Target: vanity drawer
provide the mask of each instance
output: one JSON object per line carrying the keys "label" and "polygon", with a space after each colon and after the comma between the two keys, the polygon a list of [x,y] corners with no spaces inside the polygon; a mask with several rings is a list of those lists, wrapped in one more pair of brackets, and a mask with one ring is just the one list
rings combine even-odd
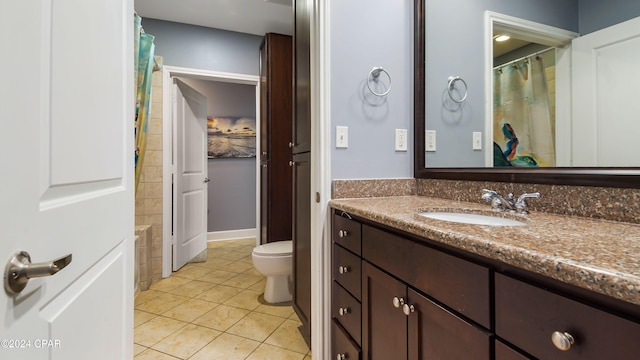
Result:
{"label": "vanity drawer", "polygon": [[340,286],[337,282],[333,282],[333,298],[334,302],[332,305],[332,317],[338,321],[351,336],[358,345],[361,345],[361,303]]}
{"label": "vanity drawer", "polygon": [[331,359],[359,360],[361,357],[361,352],[359,347],[353,341],[340,325],[334,319],[332,322],[331,334],[332,350],[330,358]]}
{"label": "vanity drawer", "polygon": [[505,344],[498,340],[495,340],[495,360],[529,360],[530,358],[526,356],[521,354],[517,351],[511,348]]}
{"label": "vanity drawer", "polygon": [[386,270],[405,282],[443,303],[486,328],[490,328],[490,272],[488,268],[467,261],[447,254],[424,245],[363,224],[363,258]]}
{"label": "vanity drawer", "polygon": [[[495,300],[496,334],[516,346],[535,357],[545,359],[628,359],[637,358],[640,353],[640,324],[616,316],[573,300],[501,274],[495,274]],[[559,350],[552,342],[552,334],[557,331],[570,334],[575,341],[568,351]]]}
{"label": "vanity drawer", "polygon": [[338,245],[333,245],[333,256],[332,273],[333,279],[343,286],[348,291],[359,300],[361,300],[361,258]]}
{"label": "vanity drawer", "polygon": [[333,225],[332,238],[335,243],[337,243],[356,254],[361,256],[361,224],[346,217],[335,214],[334,216]]}

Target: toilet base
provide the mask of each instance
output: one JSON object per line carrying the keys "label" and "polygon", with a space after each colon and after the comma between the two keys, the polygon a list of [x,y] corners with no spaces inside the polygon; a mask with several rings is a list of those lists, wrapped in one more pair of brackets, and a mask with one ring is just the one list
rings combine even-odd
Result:
{"label": "toilet base", "polygon": [[264,295],[264,299],[269,303],[277,303],[291,301],[292,299],[291,283],[291,279],[289,275],[276,275],[272,276],[267,276],[267,277]]}

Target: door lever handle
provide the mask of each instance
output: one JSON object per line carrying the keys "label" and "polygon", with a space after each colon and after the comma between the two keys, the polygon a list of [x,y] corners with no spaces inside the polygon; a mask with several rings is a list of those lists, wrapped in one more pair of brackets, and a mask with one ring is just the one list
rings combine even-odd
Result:
{"label": "door lever handle", "polygon": [[73,255],[69,254],[51,262],[37,263],[32,263],[29,253],[25,251],[21,251],[14,254],[5,267],[4,282],[5,291],[10,295],[14,295],[19,293],[24,289],[31,278],[41,277],[53,275],[71,263]]}

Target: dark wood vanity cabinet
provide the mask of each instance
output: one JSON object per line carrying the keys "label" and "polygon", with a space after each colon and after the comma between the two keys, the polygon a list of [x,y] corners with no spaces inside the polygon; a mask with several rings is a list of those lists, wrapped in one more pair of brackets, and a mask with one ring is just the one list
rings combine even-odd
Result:
{"label": "dark wood vanity cabinet", "polygon": [[[491,355],[492,334],[473,321],[466,320],[437,302],[446,299],[457,309],[483,322],[489,322],[489,273],[487,269],[406,239],[397,236],[351,219],[345,214],[335,213],[333,224],[333,255],[332,268],[333,284],[332,307],[333,328],[339,330],[338,335],[332,335],[332,358],[338,359],[344,352],[346,343],[354,344],[359,357],[361,348],[363,359],[468,359],[471,352],[477,359],[489,359]],[[425,289],[429,290],[441,300],[435,300]],[[350,342],[346,342],[340,337],[346,334]],[[485,297],[485,301],[479,301],[477,297]]]}
{"label": "dark wood vanity cabinet", "polygon": [[[337,359],[487,359],[506,360],[539,359],[637,359],[640,355],[640,310],[626,304],[611,306],[615,300],[573,288],[492,260],[477,257],[408,235],[402,235],[370,221],[355,219],[341,211],[335,211],[333,219],[332,358]],[[561,344],[566,339],[567,350],[560,350],[555,343]],[[559,341],[551,341],[555,331]]]}

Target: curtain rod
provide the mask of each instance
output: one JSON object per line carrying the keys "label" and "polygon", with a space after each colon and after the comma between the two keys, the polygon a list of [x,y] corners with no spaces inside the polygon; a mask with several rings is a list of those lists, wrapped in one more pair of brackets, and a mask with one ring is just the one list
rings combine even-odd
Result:
{"label": "curtain rod", "polygon": [[553,50],[556,48],[554,47],[550,47],[545,49],[544,49],[531,54],[527,55],[497,66],[493,67],[493,70],[505,67],[512,64],[525,59],[544,53],[548,51]]}

